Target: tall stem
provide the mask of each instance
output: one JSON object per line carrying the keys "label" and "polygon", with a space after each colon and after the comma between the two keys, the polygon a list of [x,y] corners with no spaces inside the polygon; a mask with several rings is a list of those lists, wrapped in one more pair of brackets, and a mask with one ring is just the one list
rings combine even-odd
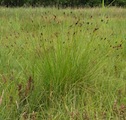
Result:
{"label": "tall stem", "polygon": [[104,0],[102,0],[102,8],[104,8]]}

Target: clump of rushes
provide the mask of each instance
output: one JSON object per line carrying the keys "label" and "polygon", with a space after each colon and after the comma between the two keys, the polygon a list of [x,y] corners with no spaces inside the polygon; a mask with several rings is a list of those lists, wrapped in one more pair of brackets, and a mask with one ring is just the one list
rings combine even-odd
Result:
{"label": "clump of rushes", "polygon": [[[90,8],[80,9],[62,9],[58,10],[54,8],[14,8],[16,9],[8,8],[9,9],[0,8],[1,13],[0,16],[1,20],[0,21],[1,25],[0,30],[0,84],[0,105],[1,109],[0,114],[0,120],[12,119],[27,120],[73,120],[71,119],[85,120],[120,119],[125,119],[126,113],[126,105],[125,100],[126,86],[126,60],[125,62],[126,54],[126,39],[125,35],[126,13],[125,15],[126,10],[121,8],[107,8],[109,9],[96,8],[88,9]],[[102,6],[104,6],[104,0],[102,2]]]}

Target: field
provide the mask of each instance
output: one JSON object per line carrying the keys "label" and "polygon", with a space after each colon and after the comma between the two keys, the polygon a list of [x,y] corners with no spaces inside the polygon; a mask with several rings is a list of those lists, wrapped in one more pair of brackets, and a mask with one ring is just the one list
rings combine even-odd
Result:
{"label": "field", "polygon": [[96,8],[72,9],[68,8],[66,9],[46,8],[0,8],[0,120],[125,120],[126,118],[126,9],[112,7],[114,8]]}

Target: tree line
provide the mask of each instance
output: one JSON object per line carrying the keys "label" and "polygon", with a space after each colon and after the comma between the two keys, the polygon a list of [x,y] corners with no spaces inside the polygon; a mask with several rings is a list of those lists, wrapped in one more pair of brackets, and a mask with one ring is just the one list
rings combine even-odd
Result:
{"label": "tree line", "polygon": [[[97,6],[101,6],[102,0],[0,0],[0,5],[3,6],[11,7],[26,6],[34,6],[32,7],[39,6],[44,6],[44,7],[48,6],[63,7],[90,7]],[[106,6],[110,5],[117,6],[126,6],[126,0],[104,0],[104,2]]]}

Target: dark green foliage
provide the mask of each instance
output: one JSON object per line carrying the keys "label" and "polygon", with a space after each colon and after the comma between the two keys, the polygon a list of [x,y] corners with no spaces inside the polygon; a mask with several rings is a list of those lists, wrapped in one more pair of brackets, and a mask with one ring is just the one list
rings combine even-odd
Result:
{"label": "dark green foliage", "polygon": [[[101,6],[102,0],[0,0],[0,5],[3,6],[30,6],[28,5],[33,6],[55,6],[70,7],[74,7],[78,6],[76,7],[83,6],[81,7],[86,6],[92,6],[90,7],[97,6]],[[106,6],[110,4],[112,5],[121,6],[126,6],[126,0],[105,0],[105,4]]]}

